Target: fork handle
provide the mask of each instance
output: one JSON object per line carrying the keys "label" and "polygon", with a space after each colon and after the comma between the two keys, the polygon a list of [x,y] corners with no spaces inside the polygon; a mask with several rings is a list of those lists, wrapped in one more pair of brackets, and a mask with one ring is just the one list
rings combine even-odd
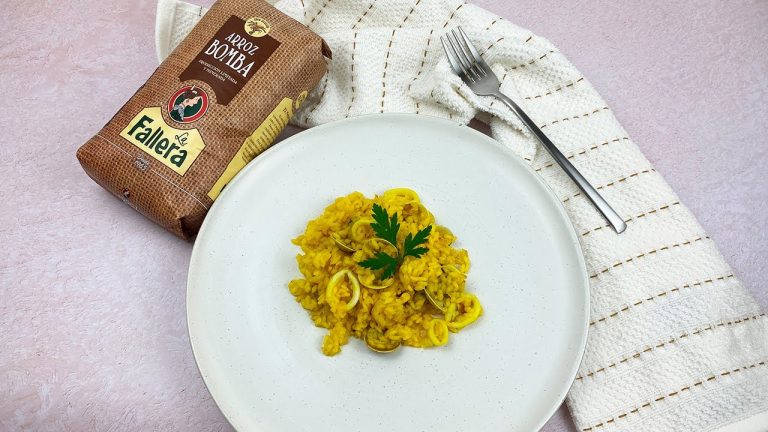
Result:
{"label": "fork handle", "polygon": [[514,101],[499,91],[493,94],[515,113],[546,148],[554,159],[576,184],[611,225],[617,233],[625,232],[626,224],[618,214],[597,191],[570,162],[541,130]]}

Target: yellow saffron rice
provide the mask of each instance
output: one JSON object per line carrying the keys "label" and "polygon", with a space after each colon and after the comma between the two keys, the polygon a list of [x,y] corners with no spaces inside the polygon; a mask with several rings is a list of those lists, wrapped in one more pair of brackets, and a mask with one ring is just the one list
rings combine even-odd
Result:
{"label": "yellow saffron rice", "polygon": [[[443,346],[448,342],[450,332],[456,333],[476,320],[482,313],[482,308],[476,296],[465,290],[466,275],[471,267],[467,250],[451,247],[456,238],[449,229],[435,224],[434,216],[421,203],[417,194],[409,189],[392,189],[370,200],[358,191],[337,199],[325,209],[322,215],[308,223],[305,232],[292,242],[302,249],[296,260],[304,278],[292,280],[288,285],[297,302],[308,312],[315,325],[329,330],[322,343],[322,353],[331,356],[337,354],[348,341],[350,335],[362,339],[374,350],[385,352],[402,345],[417,347]],[[382,281],[380,272],[361,267],[358,263],[383,251],[395,257],[407,234],[413,235],[431,225],[432,230],[424,245],[429,251],[420,257],[406,256],[392,278]],[[396,246],[377,238],[371,226],[374,202],[384,208],[389,215],[397,214],[400,225]]]}

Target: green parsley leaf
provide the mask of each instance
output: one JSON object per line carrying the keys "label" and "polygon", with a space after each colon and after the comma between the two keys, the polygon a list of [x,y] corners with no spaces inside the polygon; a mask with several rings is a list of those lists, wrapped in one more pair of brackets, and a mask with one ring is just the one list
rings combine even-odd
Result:
{"label": "green parsley leaf", "polygon": [[380,251],[373,257],[365,260],[359,263],[362,267],[374,270],[383,270],[381,277],[382,280],[390,278],[396,271],[399,261],[397,257],[393,257],[382,251]]}
{"label": "green parsley leaf", "polygon": [[416,247],[426,243],[427,239],[431,232],[432,227],[431,225],[419,231],[413,237],[409,232],[404,241],[404,247],[403,258],[407,256],[413,256],[417,258],[428,252],[428,249],[423,247]]}
{"label": "green parsley leaf", "polygon": [[412,256],[418,258],[428,252],[428,248],[416,248],[405,252],[404,257],[407,256]]}
{"label": "green parsley leaf", "polygon": [[373,204],[372,215],[375,222],[371,224],[371,226],[378,237],[389,242],[393,245],[397,246],[397,236],[400,226],[397,213],[390,217],[385,209],[377,204]]}

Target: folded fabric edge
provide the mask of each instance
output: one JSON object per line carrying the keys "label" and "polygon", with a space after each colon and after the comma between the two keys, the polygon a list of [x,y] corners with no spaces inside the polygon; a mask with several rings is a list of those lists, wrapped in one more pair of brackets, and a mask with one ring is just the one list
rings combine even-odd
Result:
{"label": "folded fabric edge", "polygon": [[160,63],[167,57],[170,43],[170,38],[176,11],[176,0],[158,0],[156,16],[155,41],[156,54]]}
{"label": "folded fabric edge", "polygon": [[208,10],[197,5],[178,0],[158,0],[155,25],[155,45],[158,62],[162,63],[176,46],[172,46],[172,33],[177,14],[180,10],[195,15],[201,15]]}

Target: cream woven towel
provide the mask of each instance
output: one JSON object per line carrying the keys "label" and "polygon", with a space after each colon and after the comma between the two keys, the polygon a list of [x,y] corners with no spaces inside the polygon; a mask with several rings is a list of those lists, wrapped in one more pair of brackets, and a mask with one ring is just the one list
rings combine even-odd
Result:
{"label": "cream woven towel", "polygon": [[[581,431],[710,431],[768,411],[768,320],[726,264],[710,238],[630,138],[593,87],[551,43],[480,8],[454,0],[282,0],[276,6],[322,35],[334,50],[329,71],[293,121],[300,126],[312,126],[350,116],[381,112],[408,112],[467,121],[476,116],[490,122],[493,136],[529,162],[562,200],[580,237],[591,281],[592,302],[590,334],[584,359],[567,400],[574,422]],[[450,70],[439,42],[440,34],[461,24],[503,81],[502,90],[515,99],[615,208],[626,218],[628,230],[618,237],[530,134],[521,131],[519,121],[501,104],[474,96]],[[160,0],[158,18],[158,53],[161,59],[184,37],[205,10],[173,0]],[[748,430],[764,430],[767,425],[756,416]]]}

